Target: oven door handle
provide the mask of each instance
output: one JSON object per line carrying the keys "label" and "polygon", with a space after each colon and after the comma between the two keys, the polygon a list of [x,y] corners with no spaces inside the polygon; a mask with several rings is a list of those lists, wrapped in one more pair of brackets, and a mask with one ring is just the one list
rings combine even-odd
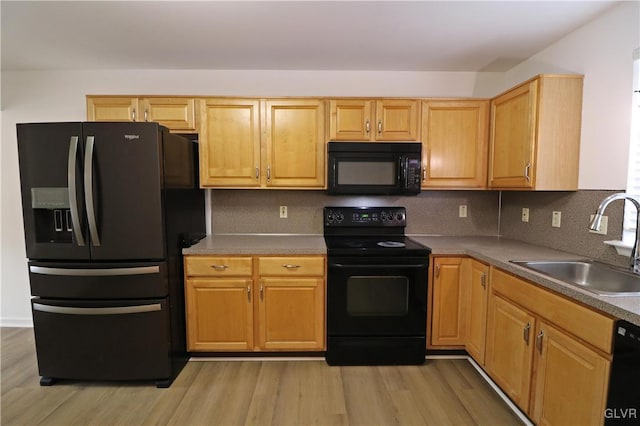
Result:
{"label": "oven door handle", "polygon": [[367,264],[350,264],[332,263],[327,264],[329,267],[344,268],[367,268],[376,269],[387,268],[385,269],[392,268],[423,268],[429,266],[426,264],[375,264],[371,265]]}

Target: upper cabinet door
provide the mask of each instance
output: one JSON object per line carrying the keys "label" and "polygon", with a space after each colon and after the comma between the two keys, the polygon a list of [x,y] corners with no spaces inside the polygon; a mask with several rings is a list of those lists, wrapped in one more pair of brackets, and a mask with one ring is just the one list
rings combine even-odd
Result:
{"label": "upper cabinet door", "polygon": [[329,139],[337,141],[370,141],[373,137],[372,131],[375,126],[372,122],[372,109],[373,101],[361,99],[339,99],[339,100],[329,100],[330,116],[330,132]]}
{"label": "upper cabinet door", "polygon": [[489,187],[497,189],[521,189],[574,191],[578,189],[582,103],[583,75],[548,75],[542,74],[493,99],[491,105],[491,113]]}
{"label": "upper cabinet door", "polygon": [[430,100],[422,103],[423,178],[422,188],[486,188],[488,140],[489,100]]}
{"label": "upper cabinet door", "polygon": [[256,99],[202,99],[200,105],[200,182],[202,187],[213,186],[236,187],[260,187],[260,101]]}
{"label": "upper cabinet door", "polygon": [[387,141],[416,141],[420,139],[420,102],[416,100],[387,99],[376,101],[376,118],[374,131],[376,140]]}
{"label": "upper cabinet door", "polygon": [[173,131],[186,133],[197,132],[196,125],[195,102],[195,98],[171,97],[156,98],[145,98],[140,101],[140,107],[143,111],[143,115],[139,121],[148,121],[157,122]]}
{"label": "upper cabinet door", "polygon": [[324,101],[317,99],[289,99],[285,100],[265,100],[265,119],[264,130],[266,137],[266,180],[265,184],[269,187],[288,187],[323,188],[325,184],[325,158],[326,146],[324,133],[325,123]]}
{"label": "upper cabinet door", "polygon": [[140,115],[137,97],[91,97],[87,96],[87,121],[143,121]]}
{"label": "upper cabinet door", "polygon": [[534,146],[537,114],[536,112],[538,81],[531,81],[493,100],[491,107],[491,151],[489,177],[491,187],[509,187],[532,188],[535,182],[534,167]]}

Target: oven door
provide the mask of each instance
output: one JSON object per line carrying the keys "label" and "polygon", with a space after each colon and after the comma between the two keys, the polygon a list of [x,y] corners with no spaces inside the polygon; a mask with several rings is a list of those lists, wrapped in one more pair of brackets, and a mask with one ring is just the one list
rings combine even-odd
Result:
{"label": "oven door", "polygon": [[426,321],[428,256],[420,257],[374,257],[360,256],[330,257],[328,263],[327,296],[327,335],[332,336],[426,336]]}

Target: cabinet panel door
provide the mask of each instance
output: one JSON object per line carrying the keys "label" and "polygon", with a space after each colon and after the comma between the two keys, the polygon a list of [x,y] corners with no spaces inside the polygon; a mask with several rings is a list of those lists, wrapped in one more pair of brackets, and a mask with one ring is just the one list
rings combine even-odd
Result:
{"label": "cabinet panel door", "polygon": [[187,279],[186,284],[187,340],[188,351],[238,351],[251,350],[253,346],[253,310],[252,279]]}
{"label": "cabinet panel door", "polygon": [[532,188],[535,182],[535,145],[537,118],[536,110],[538,81],[536,80],[515,89],[493,100],[491,105],[491,126],[489,183],[491,187],[509,187]]}
{"label": "cabinet panel door", "polygon": [[467,101],[423,101],[422,108],[423,175],[423,187],[478,188],[486,187],[488,144],[488,121],[489,101],[483,100],[471,100]]}
{"label": "cabinet panel door", "polygon": [[267,169],[266,186],[273,187],[294,187],[321,188],[325,186],[325,156],[326,146],[324,134],[324,102],[320,100],[308,99],[298,100],[265,100],[266,167]]}
{"label": "cabinet panel door", "polygon": [[566,425],[570,424],[583,425],[597,425],[603,423],[609,372],[609,361],[561,331],[545,323],[541,323],[536,332],[536,342],[538,355],[536,363],[535,388],[532,403],[532,419],[539,425]]}
{"label": "cabinet panel door", "polygon": [[501,388],[524,412],[528,412],[529,404],[535,323],[535,318],[525,311],[493,293],[490,297],[489,305],[485,363],[487,370],[492,378]]}
{"label": "cabinet panel door", "polygon": [[324,350],[324,280],[319,278],[262,278],[260,282],[258,306],[258,345],[260,349],[271,350]]}
{"label": "cabinet panel door", "polygon": [[419,122],[420,118],[420,102],[416,100],[397,100],[380,100],[376,101],[376,121],[373,129],[376,140],[387,141],[416,141],[420,139],[420,126]]}
{"label": "cabinet panel door", "polygon": [[466,308],[467,318],[465,322],[466,326],[466,334],[465,347],[470,354],[480,365],[484,365],[485,361],[485,343],[487,322],[488,286],[489,266],[481,262],[471,259],[469,268],[470,270],[470,276],[468,280],[465,284],[466,288],[467,296]]}
{"label": "cabinet panel door", "polygon": [[200,140],[200,186],[241,187],[255,187],[260,186],[260,100],[242,99],[207,99],[201,101]]}
{"label": "cabinet panel door", "polygon": [[356,141],[368,141],[372,139],[374,126],[372,122],[372,109],[373,101],[369,100],[355,99],[342,99],[338,100],[329,100],[330,116],[330,131],[329,140]]}
{"label": "cabinet panel door", "polygon": [[165,98],[147,98],[141,101],[144,112],[144,121],[150,121],[157,122],[173,131],[186,133],[191,132],[196,132],[195,107],[195,98],[167,97]]}
{"label": "cabinet panel door", "polygon": [[461,285],[462,277],[462,266],[463,258],[434,258],[433,290],[431,342],[432,346],[462,346],[464,342],[464,321],[462,307],[462,289]]}
{"label": "cabinet panel door", "polygon": [[119,121],[145,121],[140,114],[137,97],[87,97],[87,121],[104,121],[108,122]]}

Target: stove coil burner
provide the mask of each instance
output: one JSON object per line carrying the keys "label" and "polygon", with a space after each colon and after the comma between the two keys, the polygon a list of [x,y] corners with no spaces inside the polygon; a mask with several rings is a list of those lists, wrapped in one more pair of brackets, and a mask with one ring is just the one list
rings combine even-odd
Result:
{"label": "stove coil burner", "polygon": [[403,248],[406,246],[405,243],[392,241],[382,241],[377,243],[378,246],[389,248]]}

